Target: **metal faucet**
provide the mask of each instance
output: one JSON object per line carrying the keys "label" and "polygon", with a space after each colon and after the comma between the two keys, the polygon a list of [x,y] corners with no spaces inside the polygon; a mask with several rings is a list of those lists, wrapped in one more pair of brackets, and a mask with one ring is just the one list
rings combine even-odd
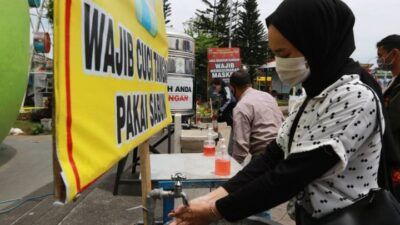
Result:
{"label": "metal faucet", "polygon": [[[153,189],[147,196],[146,201],[147,208],[143,207],[142,206],[143,210],[147,213],[147,221],[149,225],[154,225],[159,224],[155,219],[155,214],[156,200],[160,200],[164,198],[182,198],[183,205],[184,204],[188,208],[189,204],[186,193],[183,192],[182,187],[182,181],[186,180],[186,176],[184,174],[180,173],[176,173],[176,174],[171,175],[171,180],[175,182],[174,185],[174,189],[170,191],[166,191],[161,188],[159,189]],[[138,207],[135,207],[131,209],[135,209]]]}
{"label": "metal faucet", "polygon": [[183,205],[184,204],[187,208],[189,205],[189,204],[186,193],[183,192],[182,187],[182,181],[186,180],[187,179],[185,175],[181,173],[177,173],[172,175],[171,176],[171,180],[174,181],[175,181],[174,190],[173,189],[174,194],[174,198],[182,198]]}

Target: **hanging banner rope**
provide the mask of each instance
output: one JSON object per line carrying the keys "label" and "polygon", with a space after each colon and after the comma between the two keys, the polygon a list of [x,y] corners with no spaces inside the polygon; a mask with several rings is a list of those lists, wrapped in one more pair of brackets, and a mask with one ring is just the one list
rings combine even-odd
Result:
{"label": "hanging banner rope", "polygon": [[60,170],[57,174],[61,175],[62,183],[59,198],[68,202],[85,189],[135,147],[147,140],[171,122],[167,88],[167,55],[168,51],[162,5],[162,0],[121,0],[117,1],[101,0],[67,0],[63,1],[55,1],[55,101],[56,155]]}

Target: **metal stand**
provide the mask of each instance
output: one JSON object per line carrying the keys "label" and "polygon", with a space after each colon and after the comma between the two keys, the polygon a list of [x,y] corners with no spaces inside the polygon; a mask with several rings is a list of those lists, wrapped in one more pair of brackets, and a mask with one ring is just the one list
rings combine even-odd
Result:
{"label": "metal stand", "polygon": [[154,144],[150,145],[150,151],[155,154],[160,154],[160,152],[155,148],[158,146],[162,143],[167,139],[168,139],[168,144],[167,148],[168,150],[168,154],[172,153],[171,152],[171,137],[173,133],[174,135],[174,130],[171,129],[171,125],[168,125],[167,128],[167,133],[164,135],[157,141]]}
{"label": "metal stand", "polygon": [[168,145],[168,154],[171,154],[171,137],[174,132],[175,131],[171,129],[171,125],[168,125],[167,128]]}
{"label": "metal stand", "polygon": [[[118,195],[118,191],[120,183],[121,184],[130,184],[134,182],[131,180],[125,179],[121,179],[121,176],[124,170],[129,154],[127,156],[122,159],[118,162],[117,172],[114,185],[113,195]],[[132,168],[131,173],[134,174],[136,173],[136,168],[139,164],[140,166],[140,159],[138,156],[138,148],[135,148],[133,151],[132,162]]]}
{"label": "metal stand", "polygon": [[[129,184],[141,182],[139,180],[135,179],[121,179],[129,154],[127,156],[122,159],[118,162],[117,172],[115,180],[114,185],[113,195],[118,195],[119,185],[122,184]],[[152,145],[148,146],[150,147],[150,152],[154,154],[160,154],[160,152],[155,148],[158,146],[162,143],[167,139],[168,139],[168,152],[170,155],[171,151],[171,135],[175,132],[173,131],[175,130],[171,129],[171,125],[167,125],[167,134],[164,135],[157,141]],[[136,173],[136,167],[140,165],[139,160],[140,162],[140,157],[138,157],[138,148],[136,148],[131,152],[133,152],[132,163],[132,168],[131,173],[134,174]]]}
{"label": "metal stand", "polygon": [[[53,90],[53,71],[38,71],[37,68],[32,67],[43,59],[43,64],[47,64],[49,53],[42,53],[35,51],[34,45],[32,43],[30,50],[29,64],[27,78],[28,80],[30,76],[33,80],[31,89],[27,90],[22,101],[21,108],[25,106],[25,102],[27,97],[33,95],[32,99],[33,101],[32,103],[34,107],[46,107],[43,103],[43,97],[51,97]],[[51,29],[47,29],[47,25],[45,27],[43,21],[47,21],[46,23],[49,23],[47,17],[46,19],[47,11],[47,6],[50,2],[47,0],[43,0],[41,4],[38,8],[30,8],[29,12],[30,16],[30,23],[32,34],[39,32],[44,32],[48,33],[52,35]]]}

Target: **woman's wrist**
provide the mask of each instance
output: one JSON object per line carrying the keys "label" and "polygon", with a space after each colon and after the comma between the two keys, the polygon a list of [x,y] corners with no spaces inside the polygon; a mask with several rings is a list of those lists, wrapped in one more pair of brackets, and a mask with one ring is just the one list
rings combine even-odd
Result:
{"label": "woman's wrist", "polygon": [[215,202],[216,201],[228,195],[228,192],[222,187],[218,187],[217,189],[212,192],[210,192],[207,196],[208,200],[211,201]]}
{"label": "woman's wrist", "polygon": [[209,203],[213,201],[212,200],[211,196],[207,195],[203,195],[205,196],[201,196],[193,199],[188,203],[193,202],[205,202]]}
{"label": "woman's wrist", "polygon": [[215,201],[211,201],[213,202],[210,202],[209,209],[210,207],[210,212],[212,215],[214,221],[222,219],[222,217],[218,210],[216,206]]}

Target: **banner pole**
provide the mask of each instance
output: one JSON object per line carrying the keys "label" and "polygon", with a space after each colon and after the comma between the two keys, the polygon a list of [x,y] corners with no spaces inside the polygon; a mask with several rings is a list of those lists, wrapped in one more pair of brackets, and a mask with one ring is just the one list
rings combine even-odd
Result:
{"label": "banner pole", "polygon": [[[142,197],[142,205],[147,209],[148,205],[147,207],[146,200],[147,196],[151,190],[151,178],[150,161],[150,157],[149,144],[148,140],[139,146],[140,160],[141,183]],[[149,224],[148,223],[148,218],[146,210],[143,210],[143,217],[144,225],[151,225]]]}

